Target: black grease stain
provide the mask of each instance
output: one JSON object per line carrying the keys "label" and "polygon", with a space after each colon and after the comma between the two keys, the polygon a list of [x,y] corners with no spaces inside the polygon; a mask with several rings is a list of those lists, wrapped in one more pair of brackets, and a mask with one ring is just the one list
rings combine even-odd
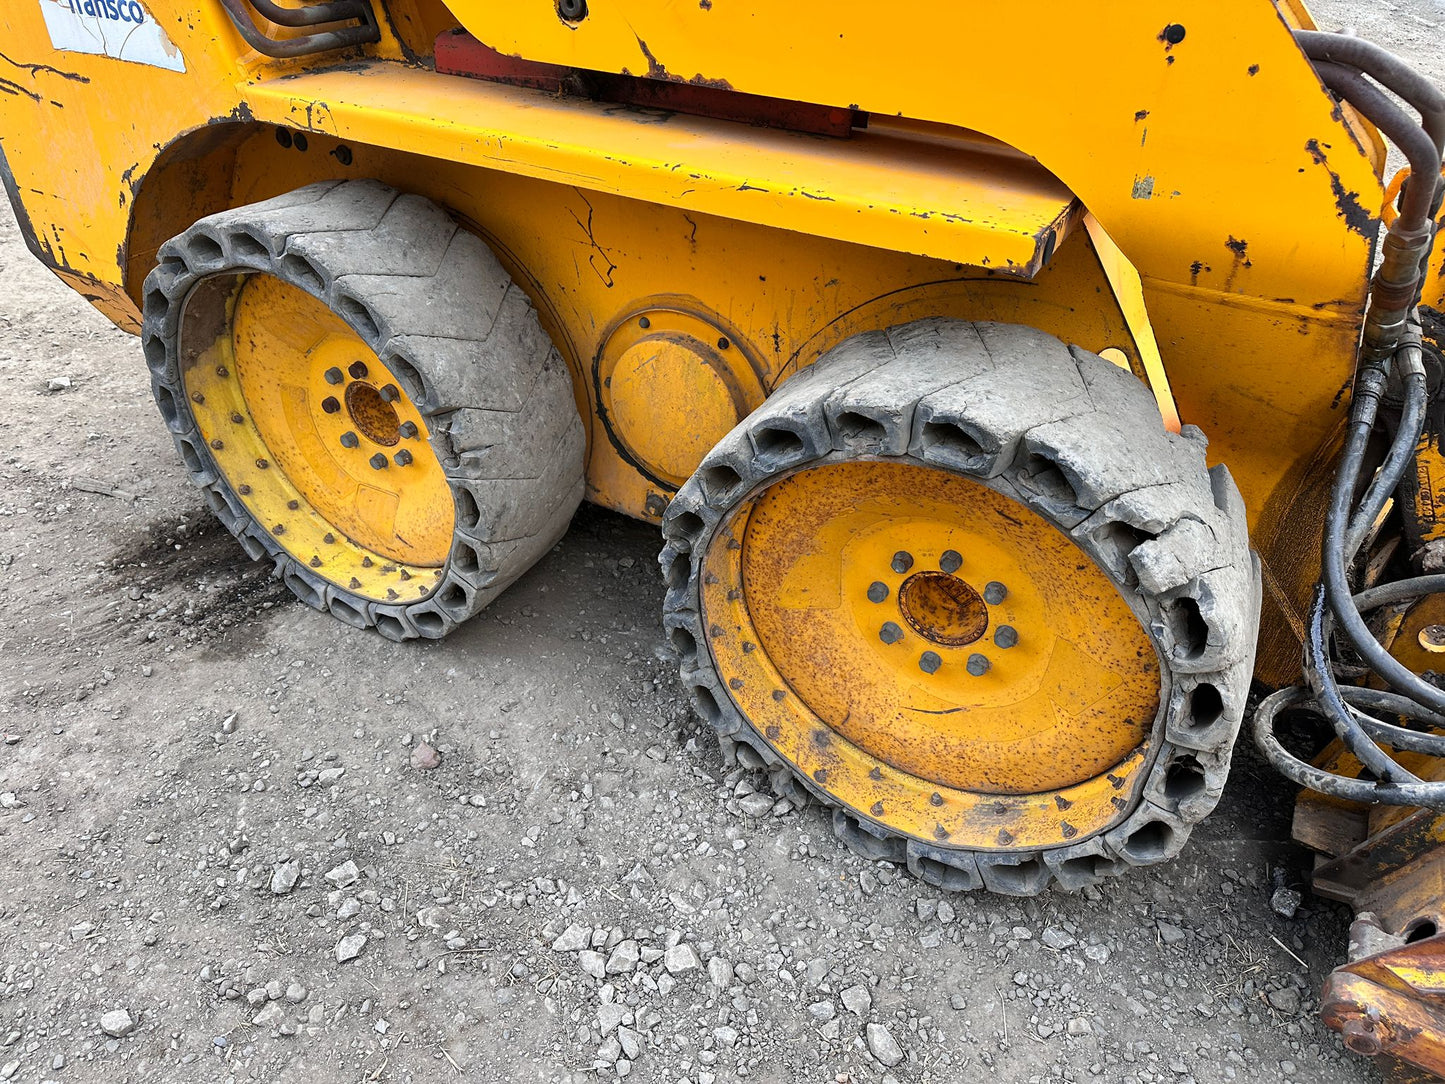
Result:
{"label": "black grease stain", "polygon": [[1361,205],[1359,192],[1347,191],[1337,173],[1329,167],[1327,156],[1317,138],[1306,141],[1305,147],[1315,164],[1324,167],[1330,178],[1331,189],[1334,195],[1338,214],[1344,218],[1348,228],[1368,240],[1374,240],[1378,231],[1378,220]]}

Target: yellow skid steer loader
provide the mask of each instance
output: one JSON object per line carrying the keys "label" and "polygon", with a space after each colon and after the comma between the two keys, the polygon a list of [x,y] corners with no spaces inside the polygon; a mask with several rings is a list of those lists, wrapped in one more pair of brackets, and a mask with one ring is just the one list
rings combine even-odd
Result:
{"label": "yellow skid steer loader", "polygon": [[[1320,853],[1319,888],[1361,911],[1350,962],[1330,981],[1325,1012],[1353,1048],[1445,1071],[1445,819],[1445,472],[1437,417],[1445,265],[1438,247],[1445,95],[1379,47],[1317,30],[1300,0],[1221,0],[1079,6],[1029,0],[890,8],[718,0],[10,0],[0,7],[0,174],[32,253],[118,325],[138,334],[157,404],[186,471],[238,542],[310,606],[398,641],[444,635],[496,597],[556,542],[583,498],[662,526],[665,630],[691,697],[732,756],[768,770],[782,794],[827,805],[843,840],[943,888],[1034,894],[1055,882],[1068,890],[1175,855],[1219,799],[1254,680],[1273,690],[1254,720],[1264,755],[1304,790],[1296,834]],[[1335,743],[1323,751],[1282,745],[1273,724],[1294,709],[1326,719]],[[1387,169],[1387,139],[1408,164]]]}

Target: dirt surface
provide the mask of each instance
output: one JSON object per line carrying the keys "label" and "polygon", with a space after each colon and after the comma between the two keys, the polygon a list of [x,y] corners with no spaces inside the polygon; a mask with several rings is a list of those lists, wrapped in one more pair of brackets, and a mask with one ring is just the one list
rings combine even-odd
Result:
{"label": "dirt surface", "polygon": [[[899,871],[850,856],[820,813],[754,797],[762,778],[725,765],[678,689],[662,637],[654,529],[586,508],[562,544],[489,610],[443,644],[396,645],[307,610],[247,560],[188,486],[150,399],[139,348],[31,260],[6,209],[0,218],[0,733],[0,1080],[431,1081],[473,1080],[812,1081],[1364,1081],[1375,1075],[1314,1019],[1318,987],[1343,954],[1348,914],[1308,895],[1293,920],[1270,910],[1277,878],[1302,889],[1307,859],[1287,841],[1291,796],[1243,743],[1223,803],[1176,862],[1076,895],[1055,892],[1034,900],[942,895]],[[1443,9],[1422,3],[1373,6],[1365,31],[1438,68]],[[1345,4],[1319,4],[1322,23],[1345,22]],[[440,767],[416,767],[423,740],[440,752]]]}

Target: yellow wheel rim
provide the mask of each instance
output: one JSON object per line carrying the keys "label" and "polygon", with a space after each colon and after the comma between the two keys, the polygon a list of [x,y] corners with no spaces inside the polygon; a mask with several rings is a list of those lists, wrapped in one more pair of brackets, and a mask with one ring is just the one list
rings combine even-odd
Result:
{"label": "yellow wheel rim", "polygon": [[1065,534],[1015,501],[964,477],[909,464],[850,461],[800,471],[767,488],[720,529],[706,555],[702,601],[712,654],[735,702],[775,749],[805,775],[862,815],[928,842],[985,849],[1058,846],[1105,829],[1126,812],[1146,765],[1160,698],[1160,663],[1146,631],[1112,582]]}
{"label": "yellow wheel rim", "polygon": [[[319,576],[362,597],[377,601],[408,602],[427,596],[439,582],[450,551],[455,515],[449,484],[431,445],[425,419],[372,350],[327,306],[299,288],[268,275],[256,274],[233,280],[212,280],[197,289],[228,289],[223,326],[204,334],[212,340],[201,349],[185,351],[183,380],[191,411],[216,465],[249,513],[292,557]],[[201,333],[187,323],[186,334]]]}

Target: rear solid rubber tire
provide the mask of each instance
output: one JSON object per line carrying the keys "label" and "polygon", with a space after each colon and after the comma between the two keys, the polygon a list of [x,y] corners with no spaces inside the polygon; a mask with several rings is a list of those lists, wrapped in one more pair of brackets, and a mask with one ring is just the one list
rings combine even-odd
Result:
{"label": "rear solid rubber tire", "polygon": [[[1225,466],[1207,467],[1203,433],[1188,425],[1179,436],[1165,430],[1151,391],[1128,371],[1033,328],[935,318],[851,338],[785,383],[714,448],[673,500],[664,518],[665,625],[680,656],[682,680],[731,759],[743,745],[793,797],[802,789],[832,807],[835,833],[863,857],[896,861],[938,887],[1031,895],[1055,882],[1075,890],[1133,866],[1161,862],[1179,852],[1193,824],[1212,811],[1223,789],[1252,674],[1260,595],[1258,561],[1249,549],[1245,508]],[[1108,575],[1145,627],[1159,657],[1162,686],[1149,774],[1136,802],[1108,829],[1066,845],[1022,851],[965,849],[900,834],[858,809],[843,807],[813,779],[797,773],[743,714],[719,674],[701,601],[703,559],[733,513],[772,484],[803,469],[863,459],[915,464],[968,477],[1028,507],[1063,532]]]}
{"label": "rear solid rubber tire", "polygon": [[[576,408],[570,374],[527,298],[481,239],[461,228],[441,206],[372,180],[316,183],[278,197],[208,216],[162,246],[145,286],[142,339],[155,397],[192,481],[205,492],[210,507],[254,559],[273,561],[276,575],[302,600],[355,626],[374,627],[392,640],[443,636],[490,602],[545,554],[565,532],[583,494],[584,430]],[[426,598],[399,605],[363,597],[319,575],[285,549],[265,526],[257,523],[225,478],[196,426],[183,380],[187,303],[203,280],[265,273],[308,292],[328,306],[368,345],[425,417],[455,505],[455,529],[442,577]]]}

